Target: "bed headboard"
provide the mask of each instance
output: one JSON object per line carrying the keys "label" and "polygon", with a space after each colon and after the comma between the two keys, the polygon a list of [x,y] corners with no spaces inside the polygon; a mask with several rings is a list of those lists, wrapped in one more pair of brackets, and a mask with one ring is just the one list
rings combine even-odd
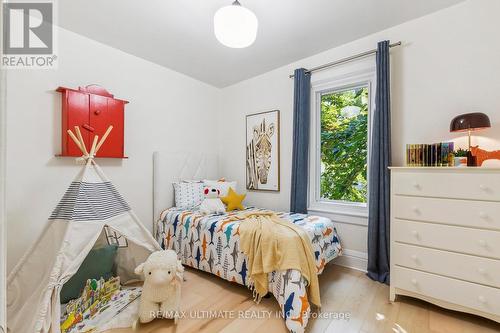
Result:
{"label": "bed headboard", "polygon": [[172,183],[181,180],[191,180],[218,179],[218,159],[215,154],[184,152],[181,153],[165,152],[158,151],[153,153],[153,230],[156,231],[156,221],[163,210],[170,207],[174,206],[174,192]]}

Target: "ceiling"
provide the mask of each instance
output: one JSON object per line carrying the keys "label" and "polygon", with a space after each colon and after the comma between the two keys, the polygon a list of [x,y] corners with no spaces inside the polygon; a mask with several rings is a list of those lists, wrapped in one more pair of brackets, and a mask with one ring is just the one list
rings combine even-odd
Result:
{"label": "ceiling", "polygon": [[129,53],[182,73],[217,87],[224,87],[370,34],[458,3],[464,0],[239,0],[243,5],[253,10],[259,20],[259,29],[256,42],[247,49],[231,49],[219,44],[213,33],[213,15],[219,7],[230,4],[232,0],[73,0],[58,2],[59,23],[62,27]]}

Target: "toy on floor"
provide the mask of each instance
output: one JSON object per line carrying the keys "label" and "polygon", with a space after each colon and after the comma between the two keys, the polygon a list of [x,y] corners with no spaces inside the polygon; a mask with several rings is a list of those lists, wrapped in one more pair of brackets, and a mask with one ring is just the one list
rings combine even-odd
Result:
{"label": "toy on floor", "polygon": [[67,319],[61,323],[61,329],[62,333],[70,331],[79,323],[84,319],[84,316],[92,317],[107,305],[115,293],[120,290],[120,277],[113,277],[106,281],[102,278],[100,280],[92,279],[88,279],[80,297],[69,302],[66,307]]}
{"label": "toy on floor", "polygon": [[200,211],[205,214],[216,214],[225,213],[226,211],[225,207],[220,198],[220,190],[213,187],[205,187],[204,192],[205,198],[200,206]]}
{"label": "toy on floor", "polygon": [[[176,252],[169,250],[163,251],[157,251],[151,254],[145,262],[141,264],[135,269],[135,274],[144,274],[144,281],[141,299],[139,309],[139,323],[147,323],[156,318],[173,318],[175,324],[177,324],[180,308],[181,285],[184,269],[179,259],[178,261]],[[134,327],[138,324],[136,320]]]}

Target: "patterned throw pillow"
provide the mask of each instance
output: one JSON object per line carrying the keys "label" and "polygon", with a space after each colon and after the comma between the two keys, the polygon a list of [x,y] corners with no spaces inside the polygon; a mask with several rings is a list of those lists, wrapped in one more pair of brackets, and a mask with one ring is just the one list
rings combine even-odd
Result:
{"label": "patterned throw pillow", "polygon": [[177,208],[183,209],[187,209],[194,208],[200,205],[204,198],[203,192],[204,184],[203,182],[177,182],[173,183],[175,196],[175,204]]}

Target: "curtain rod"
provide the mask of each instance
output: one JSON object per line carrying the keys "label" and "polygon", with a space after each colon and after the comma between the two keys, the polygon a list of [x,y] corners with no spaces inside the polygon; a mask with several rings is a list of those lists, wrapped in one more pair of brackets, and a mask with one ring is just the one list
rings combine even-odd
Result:
{"label": "curtain rod", "polygon": [[[377,48],[372,50],[368,51],[352,56],[348,57],[332,62],[306,70],[306,73],[310,73],[309,74],[342,64],[361,58],[374,54],[377,52]],[[401,41],[397,42],[389,45],[390,48],[402,45]],[[294,78],[294,74],[293,74],[288,77],[293,78]]]}

